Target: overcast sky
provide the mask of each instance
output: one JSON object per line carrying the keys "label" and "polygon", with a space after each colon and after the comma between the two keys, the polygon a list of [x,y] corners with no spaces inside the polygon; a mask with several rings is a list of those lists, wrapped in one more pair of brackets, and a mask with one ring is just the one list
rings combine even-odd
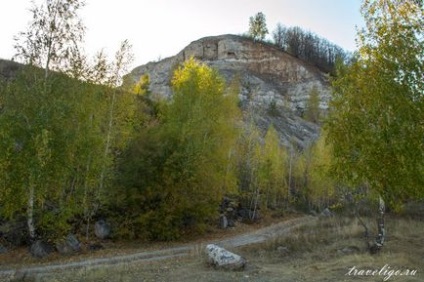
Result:
{"label": "overcast sky", "polygon": [[[174,55],[191,42],[203,37],[224,34],[242,34],[248,30],[249,17],[261,11],[265,14],[268,28],[271,32],[279,22],[287,26],[297,25],[314,32],[322,36],[348,50],[352,51],[356,49],[355,41],[356,27],[364,25],[359,12],[360,0],[208,0],[86,0],[86,7],[81,11],[81,15],[88,30],[86,35],[85,46],[87,52],[92,54],[101,49],[111,54],[116,50],[122,40],[128,39],[133,46],[135,60],[133,67],[152,61]],[[25,30],[32,15],[27,11],[31,6],[31,0],[1,0],[0,5],[1,14],[0,21],[0,58],[9,59],[13,56],[13,36],[19,32]],[[46,1],[36,0],[37,3]]]}

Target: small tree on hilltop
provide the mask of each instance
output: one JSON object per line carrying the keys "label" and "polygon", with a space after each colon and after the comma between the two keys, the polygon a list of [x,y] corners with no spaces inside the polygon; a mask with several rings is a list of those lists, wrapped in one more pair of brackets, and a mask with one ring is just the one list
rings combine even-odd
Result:
{"label": "small tree on hilltop", "polygon": [[265,16],[261,11],[254,16],[250,17],[249,22],[249,36],[253,38],[256,41],[262,41],[264,40],[266,35],[269,33],[266,24],[266,20]]}

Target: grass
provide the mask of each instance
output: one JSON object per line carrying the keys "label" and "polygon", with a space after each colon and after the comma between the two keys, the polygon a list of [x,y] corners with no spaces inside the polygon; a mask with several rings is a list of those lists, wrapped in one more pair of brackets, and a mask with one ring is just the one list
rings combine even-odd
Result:
{"label": "grass", "polygon": [[[367,270],[381,269],[386,265],[390,267],[386,270],[417,270],[416,276],[390,277],[391,281],[424,281],[423,267],[424,263],[424,239],[422,235],[424,231],[424,222],[396,218],[387,218],[386,222],[387,236],[385,245],[379,255],[370,255],[367,246],[367,241],[364,237],[364,229],[355,219],[335,218],[321,220],[315,225],[302,227],[294,232],[288,237],[277,239],[258,246],[252,246],[242,249],[244,255],[256,258],[254,264],[261,265],[270,272],[278,275],[278,269],[285,269],[279,273],[285,278],[280,281],[383,281],[385,276],[381,275],[373,276],[360,276],[346,275],[353,266],[358,271],[362,269]],[[370,227],[374,227],[371,220],[367,220]]]}
{"label": "grass", "polygon": [[[221,282],[230,281],[382,281],[424,281],[424,222],[406,219],[387,217],[386,222],[387,236],[386,243],[379,255],[370,255],[368,251],[363,227],[354,219],[333,217],[321,219],[317,222],[294,230],[290,235],[274,239],[265,243],[243,247],[231,250],[245,257],[248,261],[248,266],[246,270],[237,272],[216,270],[206,264],[204,256],[204,243],[199,243],[197,248],[191,252],[190,256],[146,263],[123,263],[106,267],[88,267],[72,271],[70,270],[40,275],[30,280],[21,279],[16,281],[112,281],[217,281]],[[390,276],[378,275],[374,276],[346,275],[352,267],[356,267],[356,271],[380,269],[386,265],[392,270],[417,270],[416,276]],[[371,230],[375,230],[373,220],[367,220]]]}

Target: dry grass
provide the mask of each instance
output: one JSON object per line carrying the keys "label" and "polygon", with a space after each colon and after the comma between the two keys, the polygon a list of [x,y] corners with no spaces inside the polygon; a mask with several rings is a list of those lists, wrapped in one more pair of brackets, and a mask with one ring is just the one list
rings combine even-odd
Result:
{"label": "dry grass", "polygon": [[[385,275],[375,276],[360,276],[346,275],[353,266],[357,269],[371,270],[380,269],[386,265],[391,268],[387,270],[417,270],[416,276],[390,277],[390,281],[424,281],[424,236],[424,222],[402,219],[386,218],[387,237],[385,246],[378,255],[370,255],[367,246],[367,241],[364,236],[364,229],[355,219],[337,218],[319,220],[317,224],[300,228],[287,237],[274,240],[261,245],[247,247],[242,249],[243,255],[255,258],[253,263],[272,273],[280,272],[282,281],[383,281]],[[368,226],[375,230],[373,221],[367,220]]]}
{"label": "dry grass", "polygon": [[[16,280],[20,281],[150,281],[261,281],[382,281],[386,276],[349,276],[345,274],[354,266],[358,269],[380,269],[386,264],[392,269],[416,269],[418,273],[414,276],[404,276],[390,277],[389,281],[424,281],[424,222],[396,218],[387,218],[386,222],[387,234],[387,241],[380,254],[371,256],[367,251],[366,242],[363,236],[364,230],[355,219],[339,218],[329,218],[320,220],[316,223],[294,230],[290,235],[275,239],[262,244],[248,246],[231,250],[240,254],[248,260],[248,268],[242,272],[218,271],[207,265],[204,258],[204,243],[199,242],[196,248],[187,257],[152,262],[126,263],[105,267],[89,267],[73,271],[63,271],[59,273],[41,274],[31,280]],[[373,221],[368,221],[370,228],[374,230]]]}

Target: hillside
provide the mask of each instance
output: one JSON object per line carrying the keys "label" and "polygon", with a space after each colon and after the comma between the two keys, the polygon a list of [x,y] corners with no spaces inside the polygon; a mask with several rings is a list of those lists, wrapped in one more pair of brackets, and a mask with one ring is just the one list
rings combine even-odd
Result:
{"label": "hillside", "polygon": [[152,62],[135,68],[128,76],[136,83],[142,75],[148,75],[150,79],[150,89],[153,97],[164,97],[169,98],[172,94],[170,84],[172,72],[179,64],[191,57],[201,61],[218,70],[228,83],[237,78],[240,82],[241,87],[239,95],[241,106],[246,116],[251,116],[264,132],[271,123],[275,126],[280,135],[281,141],[287,146],[291,141],[301,147],[307,146],[309,142],[317,137],[319,129],[318,125],[302,119],[312,88],[318,89],[320,100],[320,110],[324,113],[327,109],[330,96],[329,84],[325,73],[305,62],[292,56],[273,45],[254,41],[248,38],[234,35],[221,35],[223,36],[206,37],[193,42],[176,55],[157,62]]}

